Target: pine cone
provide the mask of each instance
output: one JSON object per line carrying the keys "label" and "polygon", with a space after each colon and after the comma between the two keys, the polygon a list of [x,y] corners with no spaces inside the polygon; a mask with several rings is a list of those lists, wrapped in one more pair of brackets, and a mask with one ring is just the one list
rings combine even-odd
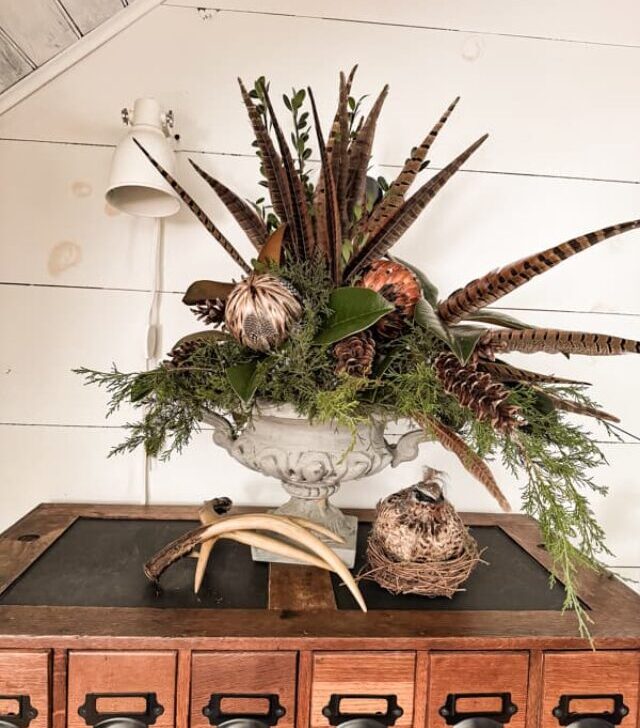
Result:
{"label": "pine cone", "polygon": [[375,330],[382,338],[389,339],[397,338],[402,332],[405,326],[405,322],[413,317],[416,304],[422,296],[422,292],[420,284],[413,272],[404,266],[393,261],[380,259],[373,262],[365,271],[357,285],[376,291],[395,306],[395,310],[380,319],[375,325]]}
{"label": "pine cone", "polygon": [[230,333],[243,345],[254,350],[268,352],[280,345],[288,338],[291,328],[301,318],[303,310],[297,293],[290,284],[270,274],[257,274],[253,273],[237,284],[226,300],[225,315],[225,324]]}
{"label": "pine cone", "polygon": [[471,410],[478,420],[490,423],[496,430],[507,432],[526,424],[518,407],[505,403],[510,393],[501,383],[494,381],[488,373],[479,371],[475,365],[463,365],[452,352],[442,352],[434,362],[435,371],[446,392],[454,396],[460,405]]}
{"label": "pine cone", "polygon": [[370,331],[366,330],[341,340],[333,346],[333,354],[335,361],[335,374],[345,373],[355,377],[366,377],[371,373],[373,360],[375,355],[375,341]]}
{"label": "pine cone", "polygon": [[173,347],[173,349],[168,353],[169,359],[164,362],[165,365],[172,368],[180,368],[189,365],[189,359],[202,344],[201,340],[196,339],[187,341]]}
{"label": "pine cone", "polygon": [[197,319],[208,325],[218,326],[224,322],[225,310],[226,302],[221,299],[217,298],[213,300],[206,300],[204,303],[195,305],[191,309]]}

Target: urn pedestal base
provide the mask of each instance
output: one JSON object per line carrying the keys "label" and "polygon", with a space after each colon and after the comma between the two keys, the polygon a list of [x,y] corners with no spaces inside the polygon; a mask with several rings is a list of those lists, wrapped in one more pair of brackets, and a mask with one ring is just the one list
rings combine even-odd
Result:
{"label": "urn pedestal base", "polygon": [[[295,484],[282,482],[283,487],[291,497],[286,503],[270,512],[280,515],[300,517],[308,519],[318,523],[344,539],[344,543],[337,543],[319,534],[315,534],[332,549],[349,568],[353,567],[355,562],[358,518],[354,516],[345,515],[341,510],[329,502],[329,497],[338,490],[340,484]],[[294,560],[252,546],[252,557],[254,561],[282,563],[300,563]]]}

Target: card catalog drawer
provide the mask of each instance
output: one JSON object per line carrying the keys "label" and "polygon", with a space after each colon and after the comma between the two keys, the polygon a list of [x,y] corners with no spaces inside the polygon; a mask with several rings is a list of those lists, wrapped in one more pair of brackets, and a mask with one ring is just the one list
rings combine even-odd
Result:
{"label": "card catalog drawer", "polygon": [[20,651],[0,651],[0,726],[5,724],[33,728],[46,728],[49,724],[49,653],[45,651],[24,652]]}

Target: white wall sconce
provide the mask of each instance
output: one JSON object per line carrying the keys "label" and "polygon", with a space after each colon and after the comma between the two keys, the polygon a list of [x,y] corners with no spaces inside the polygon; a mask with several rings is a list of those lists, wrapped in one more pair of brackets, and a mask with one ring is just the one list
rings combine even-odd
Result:
{"label": "white wall sconce", "polygon": [[133,141],[134,136],[162,166],[173,176],[175,168],[175,157],[171,142],[174,120],[172,111],[163,112],[156,99],[144,98],[135,100],[133,111],[122,109],[122,119],[129,131],[117,146],[112,161],[106,198],[111,206],[123,212],[136,216],[159,218],[170,216],[178,212],[180,205],[179,197],[157,172]]}

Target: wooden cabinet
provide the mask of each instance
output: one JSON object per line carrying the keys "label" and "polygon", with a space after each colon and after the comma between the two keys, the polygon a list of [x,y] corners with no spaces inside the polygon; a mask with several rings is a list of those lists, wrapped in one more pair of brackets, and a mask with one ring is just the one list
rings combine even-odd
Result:
{"label": "wooden cabinet", "polygon": [[145,713],[149,710],[155,711],[155,728],[172,728],[175,724],[176,654],[172,651],[73,651],[69,653],[68,669],[67,728],[87,728],[87,719],[94,724],[89,715],[94,712],[99,716],[110,713],[125,714]]}
{"label": "wooden cabinet", "polygon": [[634,728],[638,721],[638,689],[640,678],[640,652],[624,651],[579,652],[547,653],[544,657],[543,680],[543,699],[541,728],[553,728],[573,722],[566,717],[566,712],[575,714],[574,720],[581,716],[600,714],[605,718],[607,713],[622,709],[620,725],[624,728]]}
{"label": "wooden cabinet", "polygon": [[49,724],[49,652],[44,651],[0,651],[0,724],[3,716],[17,717],[27,722],[30,728],[46,728]]}
{"label": "wooden cabinet", "polygon": [[416,656],[414,652],[389,651],[385,652],[346,652],[316,653],[313,658],[311,697],[311,728],[324,728],[331,723],[323,711],[332,708],[344,715],[372,716],[399,707],[402,712],[393,724],[400,728],[413,726],[413,714]]}
{"label": "wooden cabinet", "polygon": [[209,717],[204,714],[204,710],[220,715],[219,723],[233,716],[264,715],[275,710],[280,715],[277,725],[281,728],[295,728],[295,709],[297,657],[296,652],[220,652],[194,653],[192,659],[190,728],[204,728],[210,725]]}
{"label": "wooden cabinet", "polygon": [[[508,722],[510,728],[524,728],[526,724],[526,710],[529,656],[527,652],[472,652],[432,653],[429,662],[429,687],[427,695],[427,725],[431,728],[441,728],[471,717],[493,717],[496,722]],[[499,720],[500,715],[507,720]]]}

